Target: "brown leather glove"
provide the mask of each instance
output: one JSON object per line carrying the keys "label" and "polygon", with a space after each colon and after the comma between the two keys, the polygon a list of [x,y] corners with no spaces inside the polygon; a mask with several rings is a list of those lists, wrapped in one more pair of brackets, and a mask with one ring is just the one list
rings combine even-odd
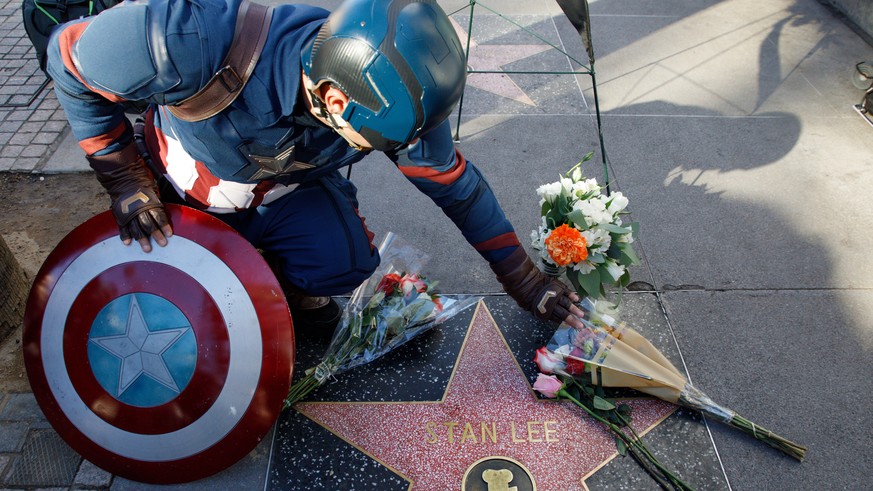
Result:
{"label": "brown leather glove", "polygon": [[549,277],[538,270],[523,248],[519,247],[516,251],[503,260],[491,265],[492,269],[506,292],[524,309],[534,314],[537,318],[559,322],[564,321],[570,314],[570,309],[572,302],[569,296],[572,292],[566,285],[555,278]]}
{"label": "brown leather glove", "polygon": [[151,173],[146,167],[134,142],[119,151],[100,156],[86,156],[98,179],[110,196],[112,212],[119,226],[120,235],[122,240],[146,238],[170,223],[158,195],[156,185]]}

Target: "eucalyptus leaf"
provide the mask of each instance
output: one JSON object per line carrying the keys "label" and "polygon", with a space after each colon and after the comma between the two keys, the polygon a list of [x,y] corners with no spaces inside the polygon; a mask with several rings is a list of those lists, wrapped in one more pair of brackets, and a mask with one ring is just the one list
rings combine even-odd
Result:
{"label": "eucalyptus leaf", "polygon": [[615,224],[611,223],[606,223],[604,224],[600,224],[599,227],[611,233],[622,235],[627,234],[633,232],[630,228],[619,226]]}
{"label": "eucalyptus leaf", "polygon": [[567,218],[574,224],[578,227],[584,230],[588,228],[587,219],[586,221],[585,215],[582,211],[577,209],[578,210],[573,210],[568,213]]}
{"label": "eucalyptus leaf", "polygon": [[635,265],[640,263],[640,259],[635,252],[631,244],[623,243],[621,249],[620,264],[627,265]]}
{"label": "eucalyptus leaf", "polygon": [[622,256],[624,243],[613,241],[610,245],[607,255],[611,258],[619,262]]}
{"label": "eucalyptus leaf", "polygon": [[586,274],[578,273],[576,277],[580,286],[589,297],[596,298],[600,297],[601,277],[597,269],[596,269]]}

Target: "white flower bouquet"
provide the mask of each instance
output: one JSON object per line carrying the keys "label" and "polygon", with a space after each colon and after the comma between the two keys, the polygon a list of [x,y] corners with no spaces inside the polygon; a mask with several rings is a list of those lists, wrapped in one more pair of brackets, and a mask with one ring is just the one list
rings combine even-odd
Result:
{"label": "white flower bouquet", "polygon": [[593,152],[589,152],[585,157],[557,181],[540,186],[536,191],[540,198],[541,212],[541,225],[531,233],[532,246],[538,250],[546,272],[559,277],[562,272],[581,297],[599,298],[605,294],[607,286],[626,286],[630,281],[630,274],[627,268],[640,262],[632,246],[638,228],[636,223],[623,224],[621,216],[627,213],[628,199],[620,192],[603,194],[602,189],[595,179],[585,179],[581,169],[582,164],[592,158]]}

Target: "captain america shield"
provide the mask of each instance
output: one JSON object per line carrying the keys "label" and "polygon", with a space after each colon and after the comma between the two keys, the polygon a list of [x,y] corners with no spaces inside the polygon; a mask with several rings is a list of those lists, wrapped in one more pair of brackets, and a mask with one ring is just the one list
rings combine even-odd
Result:
{"label": "captain america shield", "polygon": [[73,230],[49,256],[36,277],[28,299],[23,336],[25,364],[34,395],[50,423],[73,449],[108,472],[141,482],[176,483],[199,479],[225,469],[249,453],[264,437],[277,418],[291,383],[294,349],[293,325],[283,291],[263,257],[243,238],[218,219],[190,208],[167,204],[167,211],[175,233],[165,248],[156,246],[147,254],[136,244],[125,246],[119,238],[117,226],[110,212],[102,213]]}

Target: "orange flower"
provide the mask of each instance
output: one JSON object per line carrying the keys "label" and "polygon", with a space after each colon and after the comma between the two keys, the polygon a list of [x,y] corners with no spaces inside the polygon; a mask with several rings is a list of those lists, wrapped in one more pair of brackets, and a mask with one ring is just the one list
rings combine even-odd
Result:
{"label": "orange flower", "polygon": [[545,239],[545,243],[547,251],[554,262],[559,266],[565,266],[572,263],[577,263],[586,260],[588,256],[587,243],[585,239],[577,229],[571,227],[566,224],[563,224],[552,231],[550,235]]}

